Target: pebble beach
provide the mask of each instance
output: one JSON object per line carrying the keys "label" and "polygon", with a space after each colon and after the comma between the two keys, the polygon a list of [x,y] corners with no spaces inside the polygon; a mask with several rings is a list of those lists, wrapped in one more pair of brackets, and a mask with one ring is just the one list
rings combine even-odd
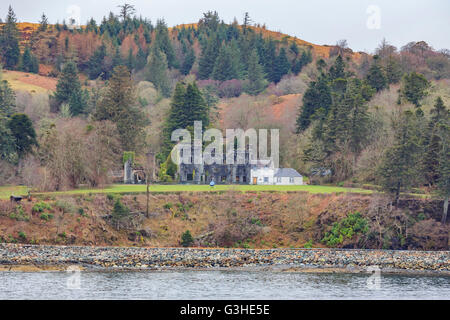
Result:
{"label": "pebble beach", "polygon": [[280,269],[294,271],[319,270],[362,271],[371,266],[376,266],[383,270],[397,271],[428,272],[450,274],[450,251],[402,251],[380,250],[314,249],[212,249],[188,248],[150,248],[128,247],[97,247],[0,244],[0,270],[40,270],[57,269],[62,270],[69,266],[78,266],[85,270],[147,270],[170,269],[228,269],[237,268],[250,269],[261,268]]}

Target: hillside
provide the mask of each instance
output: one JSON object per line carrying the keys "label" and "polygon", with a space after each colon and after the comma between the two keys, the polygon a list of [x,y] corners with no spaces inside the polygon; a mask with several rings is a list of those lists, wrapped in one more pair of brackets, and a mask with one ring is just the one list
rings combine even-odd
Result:
{"label": "hillside", "polygon": [[50,93],[56,89],[57,79],[52,77],[42,76],[37,74],[15,71],[4,70],[3,72],[2,79],[8,81],[14,91],[26,91],[32,93]]}
{"label": "hillside", "polygon": [[[43,244],[179,247],[182,233],[189,229],[195,239],[194,247],[228,247],[251,248],[325,247],[448,250],[449,246],[448,229],[437,221],[440,217],[437,208],[442,204],[438,201],[432,200],[404,199],[398,208],[389,208],[388,199],[354,194],[328,194],[316,195],[298,192],[257,193],[249,192],[245,193],[229,191],[221,193],[182,193],[154,194],[150,196],[149,218],[145,218],[145,195],[128,196],[110,195],[91,195],[44,197],[30,202],[24,201],[21,206],[15,206],[4,200],[0,200],[0,242]],[[364,232],[352,225],[351,236],[345,236],[341,241],[328,236],[329,242],[323,241],[335,222],[339,222],[355,212],[362,213],[358,223],[368,224]],[[131,213],[118,222],[113,221],[115,204],[118,198],[129,209]]]}
{"label": "hillside", "polygon": [[[255,33],[261,34],[267,38],[272,38],[280,42],[285,43],[290,43],[295,42],[299,47],[304,48],[310,48],[313,52],[316,57],[329,58],[330,56],[330,51],[334,45],[320,45],[308,42],[304,40],[280,32],[269,30],[264,27],[258,26],[249,26]],[[198,28],[198,23],[192,23],[190,24],[182,24],[178,25],[173,28],[169,28],[170,31],[176,28]],[[361,57],[361,53],[355,52],[348,50],[349,53],[351,53],[353,59],[359,60]]]}

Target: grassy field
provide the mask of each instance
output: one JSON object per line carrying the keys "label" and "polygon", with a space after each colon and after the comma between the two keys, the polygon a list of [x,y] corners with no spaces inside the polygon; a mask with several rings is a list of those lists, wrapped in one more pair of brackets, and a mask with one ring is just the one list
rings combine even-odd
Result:
{"label": "grassy field", "polygon": [[26,195],[28,191],[28,188],[24,186],[0,186],[0,199],[7,199],[12,195],[16,195],[14,196],[21,195]]}
{"label": "grassy field", "polygon": [[46,77],[35,74],[16,71],[11,71],[3,70],[2,80],[7,80],[11,86],[14,91],[26,91],[32,93],[49,93],[55,90],[57,79],[55,78]]}
{"label": "grassy field", "polygon": [[[206,185],[150,185],[150,192],[211,192],[234,190],[244,192],[253,192],[270,191],[274,192],[303,191],[314,194],[323,193],[336,193],[343,192],[364,193],[368,194],[374,191],[355,188],[348,188],[332,186],[312,186],[308,185],[300,186],[246,185],[217,185],[213,187]],[[110,193],[143,193],[147,190],[145,185],[124,185],[118,184],[107,187],[94,189],[82,188],[73,190],[57,192],[37,193],[32,193],[35,195],[68,195],[87,194]],[[7,199],[11,194],[20,195],[26,194],[28,189],[25,187],[6,186],[0,188],[0,199]]]}

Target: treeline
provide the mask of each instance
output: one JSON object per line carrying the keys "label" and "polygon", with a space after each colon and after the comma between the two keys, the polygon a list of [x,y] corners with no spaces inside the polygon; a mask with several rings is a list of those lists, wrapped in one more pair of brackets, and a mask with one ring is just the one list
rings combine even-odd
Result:
{"label": "treeline", "polygon": [[2,33],[2,61],[5,69],[17,69],[29,72],[38,72],[40,63],[54,66],[51,75],[58,76],[66,62],[74,60],[79,71],[86,74],[92,80],[97,79],[108,80],[116,66],[125,65],[133,73],[141,73],[144,79],[152,82],[166,97],[170,96],[174,88],[173,84],[188,74],[194,74],[200,80],[215,80],[221,83],[232,80],[241,87],[240,91],[255,95],[263,91],[270,82],[277,83],[287,74],[297,74],[312,61],[312,53],[309,47],[299,47],[295,41],[280,41],[263,35],[262,30],[258,30],[250,25],[250,17],[246,15],[241,25],[236,20],[231,24],[226,24],[221,20],[216,12],[205,13],[196,26],[182,26],[169,29],[164,20],[158,20],[155,25],[145,19],[134,16],[134,8],[130,5],[122,5],[119,16],[112,12],[98,24],[94,19],[90,19],[85,26],[79,29],[73,28],[65,22],[50,26],[44,13],[41,18],[40,26],[33,34],[22,55],[19,49],[20,38],[13,9],[10,7]]}
{"label": "treeline", "polygon": [[[424,76],[415,72],[407,73],[397,79],[400,83],[397,102],[398,111],[390,116],[390,124],[377,109],[369,111],[368,104],[376,92],[386,89],[395,82],[389,76],[389,68],[383,67],[378,56],[374,59],[365,78],[361,79],[351,72],[343,58],[339,55],[330,67],[322,60],[317,61],[318,79],[310,83],[303,97],[303,101],[297,120],[297,133],[307,141],[302,160],[310,164],[312,177],[335,182],[358,180],[359,161],[370,152],[371,159],[370,167],[364,167],[363,170],[372,170],[372,175],[365,175],[365,183],[370,182],[380,185],[382,189],[394,195],[394,199],[397,203],[401,192],[408,191],[425,185],[445,196],[445,209],[448,208],[448,200],[450,193],[450,156],[449,152],[450,136],[450,110],[445,106],[441,97],[437,98],[428,117],[421,108],[422,99],[428,94],[430,83]],[[414,110],[404,106],[406,102],[413,105]]]}

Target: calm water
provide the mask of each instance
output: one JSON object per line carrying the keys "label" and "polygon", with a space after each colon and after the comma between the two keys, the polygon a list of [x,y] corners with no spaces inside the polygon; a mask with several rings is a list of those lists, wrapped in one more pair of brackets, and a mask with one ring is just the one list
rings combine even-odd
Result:
{"label": "calm water", "polygon": [[381,275],[379,290],[367,288],[368,274],[312,274],[265,272],[217,271],[186,271],[178,272],[168,271],[166,272],[82,272],[78,278],[76,274],[57,272],[24,273],[18,272],[0,272],[0,299],[250,299],[406,299],[450,299],[450,277],[442,276]]}

